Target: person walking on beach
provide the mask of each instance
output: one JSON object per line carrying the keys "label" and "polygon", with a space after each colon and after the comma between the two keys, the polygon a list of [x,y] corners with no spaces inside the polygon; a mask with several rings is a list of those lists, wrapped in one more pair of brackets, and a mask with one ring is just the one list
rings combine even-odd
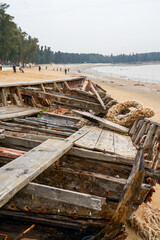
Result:
{"label": "person walking on beach", "polygon": [[13,64],[13,72],[16,73],[16,66],[17,65]]}
{"label": "person walking on beach", "polygon": [[41,66],[39,64],[39,71],[41,71]]}
{"label": "person walking on beach", "polygon": [[67,69],[65,67],[65,74],[67,74]]}
{"label": "person walking on beach", "polygon": [[24,72],[24,71],[20,66],[19,69],[23,74]]}

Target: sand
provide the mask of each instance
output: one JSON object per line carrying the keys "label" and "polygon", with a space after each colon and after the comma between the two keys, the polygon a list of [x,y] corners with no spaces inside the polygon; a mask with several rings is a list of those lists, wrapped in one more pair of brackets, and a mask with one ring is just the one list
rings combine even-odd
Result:
{"label": "sand", "polygon": [[[53,71],[53,67],[49,66],[47,70],[43,66],[41,71],[39,72],[37,67],[29,69],[24,69],[24,73],[21,73],[17,68],[17,73],[13,73],[12,69],[3,71],[0,71],[0,83],[11,82],[18,82],[38,80],[42,79],[43,80],[63,78],[70,77],[75,75],[89,75],[93,80],[101,85],[111,96],[121,102],[129,100],[137,100],[144,104],[144,106],[149,107],[153,109],[155,113],[155,115],[152,119],[160,121],[160,106],[159,108],[160,100],[160,86],[152,84],[146,84],[138,82],[132,81],[128,81],[124,79],[109,77],[95,76],[91,74],[86,72],[81,66],[73,65],[67,65],[67,68],[71,68],[69,74],[65,75],[64,70],[65,66],[56,66],[56,70],[58,67],[58,70]],[[154,194],[152,198],[152,206],[160,208],[160,200],[159,202],[160,194],[160,187],[158,184],[155,188],[156,192]],[[129,229],[130,234],[127,240],[136,240],[140,239]],[[61,67],[63,71],[59,71]]]}
{"label": "sand", "polygon": [[[46,80],[55,79],[66,78],[72,75],[67,74],[65,75],[64,71],[64,67],[61,67],[61,71],[60,72],[60,67],[57,67],[56,68],[53,72],[53,67],[49,66],[47,69],[47,71],[45,67],[41,67],[41,71],[38,70],[38,67],[29,68],[25,68],[23,74],[17,67],[17,72],[15,73],[13,73],[13,71],[10,67],[10,69],[0,71],[0,81],[1,83],[18,82],[38,80]],[[58,72],[57,69],[58,68]]]}

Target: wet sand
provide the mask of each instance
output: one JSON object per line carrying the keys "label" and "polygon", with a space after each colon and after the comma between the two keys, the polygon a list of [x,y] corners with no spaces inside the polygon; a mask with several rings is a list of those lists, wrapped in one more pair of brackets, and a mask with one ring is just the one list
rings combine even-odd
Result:
{"label": "wet sand", "polygon": [[[0,83],[11,82],[20,82],[24,81],[43,80],[63,78],[69,77],[77,75],[88,75],[94,81],[102,86],[112,97],[116,99],[120,102],[131,100],[137,100],[144,104],[144,106],[149,107],[153,109],[155,113],[155,115],[152,119],[160,121],[160,85],[148,84],[132,81],[128,81],[124,79],[110,77],[106,77],[96,76],[86,72],[82,67],[81,65],[67,65],[67,68],[71,68],[69,74],[65,75],[64,71],[65,65],[61,66],[56,66],[55,69],[59,68],[53,72],[53,67],[49,66],[47,70],[43,66],[41,71],[39,72],[37,67],[29,69],[24,69],[24,73],[21,73],[17,68],[17,73],[13,73],[12,69],[3,71],[0,71]],[[160,194],[160,187],[158,184],[155,188],[156,192],[153,194],[151,206],[160,208],[160,200],[159,202]],[[129,230],[130,234],[127,240],[136,240],[140,239],[133,232]],[[60,67],[62,68],[62,71],[59,71]]]}

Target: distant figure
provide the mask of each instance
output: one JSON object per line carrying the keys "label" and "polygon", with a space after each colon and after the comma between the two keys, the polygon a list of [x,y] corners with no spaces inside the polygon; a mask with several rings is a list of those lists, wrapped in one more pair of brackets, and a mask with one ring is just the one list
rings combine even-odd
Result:
{"label": "distant figure", "polygon": [[67,69],[65,68],[64,72],[65,70],[65,74],[67,74]]}
{"label": "distant figure", "polygon": [[41,66],[39,64],[39,71],[41,71]]}
{"label": "distant figure", "polygon": [[69,69],[68,67],[68,71],[69,73]]}
{"label": "distant figure", "polygon": [[2,70],[2,64],[0,64],[0,70]]}
{"label": "distant figure", "polygon": [[13,72],[16,73],[16,66],[17,65],[13,64]]}
{"label": "distant figure", "polygon": [[62,70],[60,67],[60,72]]}
{"label": "distant figure", "polygon": [[24,72],[24,71],[20,66],[19,69],[23,74]]}
{"label": "distant figure", "polygon": [[55,70],[53,67],[53,72]]}
{"label": "distant figure", "polygon": [[46,65],[46,69],[47,71],[47,67]]}

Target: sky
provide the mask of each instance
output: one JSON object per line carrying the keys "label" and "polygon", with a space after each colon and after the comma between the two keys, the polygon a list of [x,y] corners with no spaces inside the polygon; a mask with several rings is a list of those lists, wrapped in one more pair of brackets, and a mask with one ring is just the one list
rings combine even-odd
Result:
{"label": "sky", "polygon": [[8,4],[11,6],[7,9],[7,13],[11,14],[19,27],[30,35],[39,39],[39,44],[49,46],[54,52],[59,51],[73,53],[97,53],[105,55],[110,55],[111,53],[115,55],[123,53],[125,54],[136,53],[151,52],[160,51],[160,29],[159,25],[160,21],[160,0],[0,0],[0,1]]}

